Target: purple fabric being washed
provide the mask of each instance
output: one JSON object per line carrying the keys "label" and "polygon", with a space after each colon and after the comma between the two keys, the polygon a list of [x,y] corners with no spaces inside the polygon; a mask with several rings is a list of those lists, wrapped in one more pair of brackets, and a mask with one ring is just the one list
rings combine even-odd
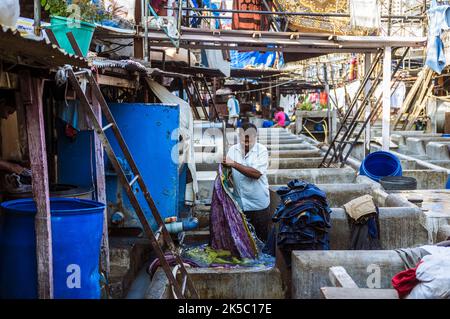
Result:
{"label": "purple fabric being washed", "polygon": [[256,258],[257,253],[255,244],[246,227],[246,223],[236,203],[231,197],[232,195],[222,182],[226,178],[221,165],[219,165],[218,175],[215,179],[211,205],[210,220],[210,244],[213,249],[229,250],[233,256],[244,258]]}

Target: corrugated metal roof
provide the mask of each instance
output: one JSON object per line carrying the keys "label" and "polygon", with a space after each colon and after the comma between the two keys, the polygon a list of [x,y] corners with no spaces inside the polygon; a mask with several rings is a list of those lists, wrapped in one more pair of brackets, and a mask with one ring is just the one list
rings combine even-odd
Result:
{"label": "corrugated metal roof", "polygon": [[98,68],[99,69],[112,68],[116,68],[123,69],[130,72],[136,72],[145,73],[147,72],[147,68],[145,66],[138,62],[131,60],[118,60],[102,59],[96,58],[92,61],[92,65]]}
{"label": "corrugated metal roof", "polygon": [[27,66],[41,68],[46,67],[55,68],[69,64],[75,67],[89,67],[88,62],[84,57],[80,57],[72,54],[67,53],[45,39],[27,37],[23,37],[20,32],[0,25],[0,59],[14,63]]}

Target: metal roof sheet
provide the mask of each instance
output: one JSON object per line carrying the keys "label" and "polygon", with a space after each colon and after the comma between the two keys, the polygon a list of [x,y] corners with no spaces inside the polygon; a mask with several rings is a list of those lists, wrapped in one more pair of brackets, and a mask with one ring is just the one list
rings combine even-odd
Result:
{"label": "metal roof sheet", "polygon": [[39,68],[55,68],[69,64],[75,67],[89,67],[88,61],[85,58],[70,54],[62,50],[55,45],[51,43],[46,39],[27,37],[22,36],[19,31],[5,27],[0,25],[0,59],[14,63]]}

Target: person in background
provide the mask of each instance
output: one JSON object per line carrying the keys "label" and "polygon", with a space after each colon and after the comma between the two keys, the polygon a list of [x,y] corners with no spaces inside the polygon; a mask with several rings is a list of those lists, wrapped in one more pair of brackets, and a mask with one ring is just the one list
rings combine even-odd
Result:
{"label": "person in background", "polygon": [[285,123],[284,127],[290,126],[288,125],[292,122],[291,121],[288,114],[283,110],[283,112],[285,116]]}
{"label": "person in background", "polygon": [[257,142],[257,129],[254,124],[246,122],[238,129],[239,133],[239,143],[230,147],[226,157],[222,164],[232,168],[232,178],[234,189],[241,207],[244,213],[254,227],[257,237],[265,242],[267,239],[270,220],[269,209],[270,202],[268,178],[267,179],[268,159],[268,151],[265,146]]}
{"label": "person in background", "polygon": [[232,125],[233,127],[237,127],[237,119],[238,121],[240,111],[239,102],[234,95],[230,95],[230,96],[227,102],[228,116],[228,124]]}
{"label": "person in background", "polygon": [[286,117],[284,111],[285,110],[281,107],[277,107],[277,110],[274,116],[274,120],[276,123],[275,127],[285,127],[285,123]]}
{"label": "person in background", "polygon": [[270,109],[271,99],[268,94],[265,94],[261,102],[263,118],[267,119],[270,118]]}

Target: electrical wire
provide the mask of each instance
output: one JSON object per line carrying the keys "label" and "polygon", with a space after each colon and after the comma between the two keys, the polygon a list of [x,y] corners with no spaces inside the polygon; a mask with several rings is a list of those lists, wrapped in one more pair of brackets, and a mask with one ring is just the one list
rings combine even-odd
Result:
{"label": "electrical wire", "polygon": [[233,94],[237,94],[248,93],[262,91],[276,87],[291,83],[295,81],[296,80],[290,80],[285,82],[284,82],[273,85],[271,85],[267,87],[255,89],[249,90],[237,91],[233,91]]}

